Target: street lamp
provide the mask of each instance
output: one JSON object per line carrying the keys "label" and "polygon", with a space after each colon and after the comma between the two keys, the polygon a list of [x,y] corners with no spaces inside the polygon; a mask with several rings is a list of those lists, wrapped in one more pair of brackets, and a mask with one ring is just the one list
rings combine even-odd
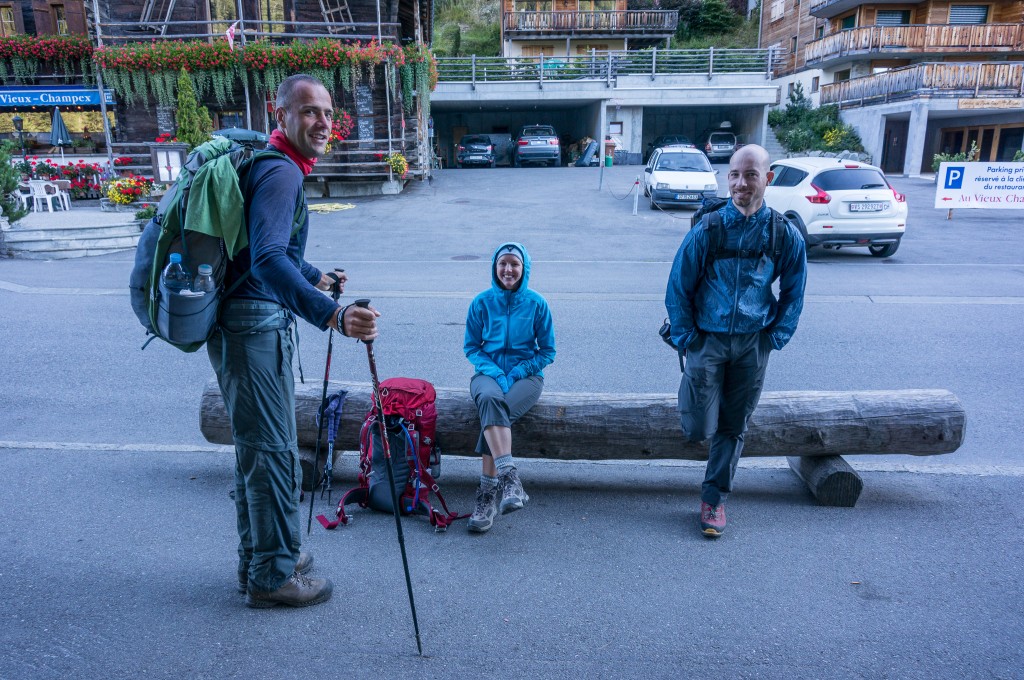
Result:
{"label": "street lamp", "polygon": [[25,149],[23,127],[23,119],[18,115],[16,113],[12,120],[15,129],[18,133],[21,145],[23,156],[23,160],[27,162],[27,154]]}

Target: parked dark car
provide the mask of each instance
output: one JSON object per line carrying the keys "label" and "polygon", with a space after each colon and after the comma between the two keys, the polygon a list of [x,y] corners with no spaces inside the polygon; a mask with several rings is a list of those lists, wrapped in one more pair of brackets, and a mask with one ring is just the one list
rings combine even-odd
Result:
{"label": "parked dark car", "polygon": [[462,137],[456,149],[456,166],[460,168],[467,166],[476,165],[495,168],[496,162],[495,146],[488,135],[470,134]]}
{"label": "parked dark car", "polygon": [[513,166],[518,167],[525,163],[544,163],[554,167],[561,166],[561,147],[558,136],[554,128],[549,125],[527,125],[522,128],[517,136],[513,150]]}
{"label": "parked dark car", "polygon": [[711,162],[728,162],[733,154],[739,146],[736,135],[729,130],[720,128],[706,130],[699,136],[697,147],[703,151]]}
{"label": "parked dark car", "polygon": [[656,137],[653,141],[648,143],[643,160],[645,165],[655,149],[668,146],[687,146],[692,147],[696,145],[686,136],[677,134],[671,134],[669,135],[663,135]]}

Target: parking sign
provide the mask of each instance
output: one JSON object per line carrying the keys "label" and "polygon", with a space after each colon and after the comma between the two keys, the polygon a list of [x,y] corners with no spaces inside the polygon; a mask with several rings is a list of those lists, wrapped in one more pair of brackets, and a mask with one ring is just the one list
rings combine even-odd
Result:
{"label": "parking sign", "polygon": [[958,163],[941,163],[937,177],[935,204],[935,208],[954,209],[965,208],[1024,209],[1024,162],[960,162]]}

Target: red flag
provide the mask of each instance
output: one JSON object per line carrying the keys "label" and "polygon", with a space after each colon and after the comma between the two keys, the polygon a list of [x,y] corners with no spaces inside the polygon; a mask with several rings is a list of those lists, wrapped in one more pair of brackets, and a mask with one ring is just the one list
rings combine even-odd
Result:
{"label": "red flag", "polygon": [[229,46],[229,49],[233,50],[236,28],[239,22],[236,22],[229,27],[226,32],[226,35]]}

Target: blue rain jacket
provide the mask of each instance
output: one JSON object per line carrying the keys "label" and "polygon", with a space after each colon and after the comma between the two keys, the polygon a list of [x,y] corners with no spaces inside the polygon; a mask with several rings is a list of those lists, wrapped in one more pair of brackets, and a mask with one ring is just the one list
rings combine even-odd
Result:
{"label": "blue rain jacket", "polygon": [[[665,302],[672,330],[672,338],[678,347],[685,348],[697,337],[697,331],[736,335],[766,331],[776,351],[788,343],[796,329],[802,309],[806,278],[806,252],[802,235],[786,220],[782,221],[789,234],[776,234],[786,246],[781,255],[778,273],[769,253],[760,259],[746,258],[715,259],[711,270],[701,277],[701,264],[705,259],[709,246],[709,236],[701,223],[695,226],[685,237],[675,257],[667,286]],[[764,204],[751,218],[744,217],[730,201],[719,210],[725,229],[724,248],[759,250],[768,248],[771,210]],[[780,293],[777,300],[771,286],[777,275],[780,280]]]}
{"label": "blue rain jacket", "polygon": [[[536,375],[543,376],[542,369],[553,362],[556,353],[552,317],[546,300],[538,293],[528,288],[531,260],[524,246],[518,243],[508,242],[496,249],[492,259],[490,288],[477,295],[471,303],[467,314],[464,347],[464,352],[478,373],[497,379],[508,374],[518,367],[518,379]],[[496,264],[499,252],[509,245],[521,251],[523,262],[523,276],[516,291],[502,289],[496,274]]]}

